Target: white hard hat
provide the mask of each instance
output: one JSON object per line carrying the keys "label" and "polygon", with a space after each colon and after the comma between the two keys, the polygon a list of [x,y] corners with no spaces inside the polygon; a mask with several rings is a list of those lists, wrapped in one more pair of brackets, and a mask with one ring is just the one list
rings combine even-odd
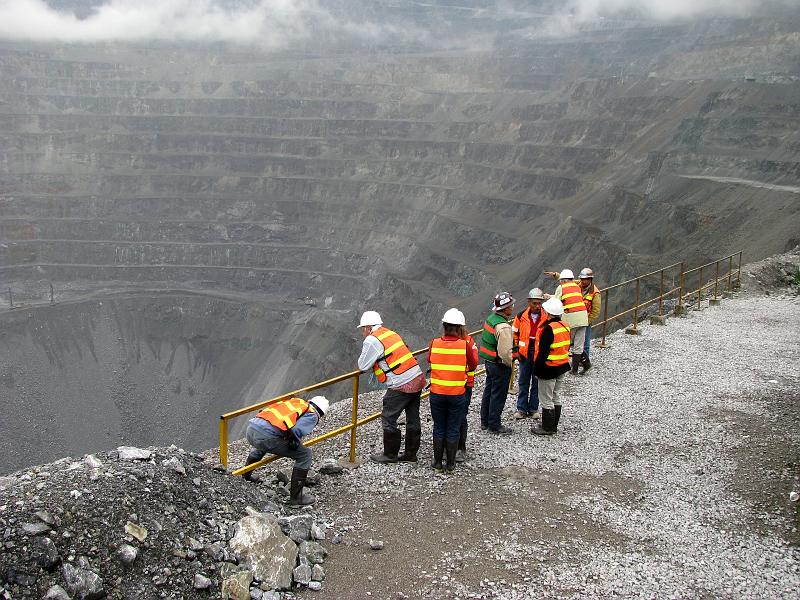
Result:
{"label": "white hard hat", "polygon": [[564,312],[564,308],[562,302],[558,298],[552,297],[544,302],[542,307],[549,315],[556,316],[561,316]]}
{"label": "white hard hat", "polygon": [[465,326],[465,317],[463,313],[459,310],[455,308],[449,308],[445,313],[442,319],[442,322],[448,324]]}
{"label": "white hard hat", "polygon": [[311,398],[308,402],[316,407],[320,413],[324,416],[328,412],[329,406],[329,402],[326,397],[322,396],[316,396]]}
{"label": "white hard hat", "polygon": [[361,317],[360,323],[358,327],[381,325],[382,321],[381,317],[378,312],[372,311],[365,311]]}
{"label": "white hard hat", "polygon": [[579,275],[579,279],[584,279],[593,278],[593,270],[587,267],[582,269]]}
{"label": "white hard hat", "polygon": [[528,299],[539,299],[544,300],[544,295],[543,291],[539,288],[534,288],[532,289],[531,289],[528,295]]}
{"label": "white hard hat", "polygon": [[559,275],[559,279],[570,279],[570,280],[574,279],[574,275],[572,270],[568,269],[563,269]]}

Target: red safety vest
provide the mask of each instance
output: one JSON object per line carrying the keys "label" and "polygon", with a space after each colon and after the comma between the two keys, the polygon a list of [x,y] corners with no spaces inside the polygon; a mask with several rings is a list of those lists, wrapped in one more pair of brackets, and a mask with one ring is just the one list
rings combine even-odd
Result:
{"label": "red safety vest", "polygon": [[295,425],[300,416],[309,411],[315,412],[314,408],[307,402],[299,398],[291,398],[291,399],[278,402],[270,405],[261,410],[257,415],[257,417],[265,420],[282,431],[287,431]]}
{"label": "red safety vest", "polygon": [[[545,365],[553,367],[569,363],[570,329],[568,325],[561,321],[554,321],[546,324],[552,329],[554,337],[553,341],[550,346]],[[538,327],[536,334],[536,340],[535,359],[540,351],[539,339],[545,327]]]}
{"label": "red safety vest", "polygon": [[[383,359],[387,363],[389,371],[398,374],[404,373],[418,364],[411,352],[397,333],[384,327],[381,327],[370,334],[377,338],[384,348],[384,355]],[[386,374],[378,365],[378,360],[373,364],[373,371],[379,382],[384,383],[387,379]]]}
{"label": "red safety vest", "polygon": [[572,280],[561,284],[561,300],[563,304],[565,313],[570,313],[583,311],[586,312],[586,305],[584,304],[582,292],[580,286]]}
{"label": "red safety vest", "polygon": [[431,341],[430,350],[430,364],[431,368],[430,383],[430,389],[431,393],[447,395],[460,395],[464,393],[467,380],[467,341],[463,339],[451,340],[446,340],[442,338],[437,338]]}
{"label": "red safety vest", "polygon": [[[530,307],[527,307],[515,317],[512,328],[514,339],[514,358],[518,358],[521,356],[525,358],[529,357],[530,347],[530,340],[535,337],[535,330],[531,336],[531,329],[532,325],[530,315]],[[538,329],[545,319],[544,311],[540,309],[538,318],[535,328]]]}
{"label": "red safety vest", "polygon": [[[466,372],[467,378],[466,383],[466,387],[470,387],[470,388],[474,387],[475,369]],[[477,353],[477,346],[475,342],[471,336],[467,336],[467,340],[466,340],[468,349],[471,346]]]}
{"label": "red safety vest", "polygon": [[599,289],[593,283],[591,289],[587,294],[583,296],[583,298],[587,312],[591,313],[593,300],[595,294],[600,294]]}

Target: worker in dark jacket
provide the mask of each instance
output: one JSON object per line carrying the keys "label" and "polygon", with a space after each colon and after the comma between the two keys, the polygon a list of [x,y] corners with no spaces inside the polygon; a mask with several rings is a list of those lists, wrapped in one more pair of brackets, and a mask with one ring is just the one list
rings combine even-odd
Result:
{"label": "worker in dark jacket", "polygon": [[557,297],[551,297],[542,306],[547,319],[536,331],[534,362],[534,373],[538,380],[538,391],[541,410],[541,423],[532,427],[531,432],[537,435],[554,435],[557,431],[557,427],[561,414],[562,402],[559,393],[565,374],[570,371],[569,355],[570,343],[570,327],[561,320],[565,310],[562,303]]}
{"label": "worker in dark jacket", "polygon": [[[328,410],[329,401],[324,396],[315,396],[307,402],[299,398],[291,398],[268,405],[249,421],[246,436],[252,448],[248,456],[246,465],[257,463],[268,453],[295,459],[290,485],[289,505],[309,505],[315,502],[314,496],[303,491],[308,472],[312,465],[312,450],[302,444],[302,438],[310,434]],[[246,473],[243,478],[253,481],[251,473]]]}

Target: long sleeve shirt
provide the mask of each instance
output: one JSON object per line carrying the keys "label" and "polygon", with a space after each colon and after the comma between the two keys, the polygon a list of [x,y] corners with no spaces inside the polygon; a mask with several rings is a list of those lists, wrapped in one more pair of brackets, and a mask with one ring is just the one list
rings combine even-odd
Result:
{"label": "long sleeve shirt", "polygon": [[504,365],[511,367],[513,360],[513,348],[514,344],[512,326],[508,323],[501,323],[495,326],[495,336],[497,340],[497,354]]}
{"label": "long sleeve shirt", "polygon": [[386,374],[388,387],[394,389],[410,382],[423,374],[418,364],[401,374],[396,374],[390,371],[384,357],[385,350],[381,342],[374,335],[368,335],[364,340],[361,354],[358,359],[358,367],[360,371],[365,372],[370,371],[377,360],[379,366]]}
{"label": "long sleeve shirt", "polygon": [[[292,435],[300,441],[314,429],[319,421],[319,414],[316,412],[307,411],[300,416],[294,426],[289,430]],[[271,437],[282,438],[286,438],[286,432],[279,429],[264,419],[256,417],[249,421],[249,424],[256,428],[264,434]]]}

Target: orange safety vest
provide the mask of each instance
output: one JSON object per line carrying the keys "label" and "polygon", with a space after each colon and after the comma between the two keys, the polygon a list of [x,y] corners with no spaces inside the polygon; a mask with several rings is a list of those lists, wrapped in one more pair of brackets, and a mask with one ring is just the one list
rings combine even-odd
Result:
{"label": "orange safety vest", "polygon": [[315,409],[307,402],[299,398],[291,398],[291,399],[278,402],[270,405],[261,410],[257,415],[257,417],[265,420],[275,427],[282,431],[287,431],[295,425],[300,416],[309,411],[315,413]]}
{"label": "orange safety vest", "polygon": [[[531,335],[531,328],[530,307],[527,307],[515,317],[512,328],[514,339],[514,350],[513,357],[518,358],[521,356],[525,358],[529,357],[530,347],[530,339],[536,337]],[[540,308],[539,313],[539,318],[536,323],[536,330],[545,321],[544,311]],[[520,345],[520,341],[525,342]]]}
{"label": "orange safety vest", "polygon": [[[378,339],[384,348],[384,359],[388,366],[388,370],[396,374],[401,374],[418,365],[411,352],[397,333],[384,327],[381,327],[370,334]],[[373,366],[373,371],[379,382],[384,383],[387,379],[385,372],[381,369],[376,361]]]}
{"label": "orange safety vest", "polygon": [[563,304],[565,313],[571,313],[575,312],[586,311],[586,305],[584,304],[582,292],[580,286],[573,281],[569,281],[561,284],[561,300]]}
{"label": "orange safety vest", "polygon": [[593,300],[595,294],[600,294],[600,292],[596,285],[592,284],[591,290],[583,297],[584,303],[586,307],[587,312],[591,313]]}
{"label": "orange safety vest", "polygon": [[447,395],[459,395],[464,394],[467,381],[467,341],[463,339],[451,340],[446,340],[442,338],[435,338],[430,345],[430,364],[431,368],[430,383],[430,389],[431,393]]}
{"label": "orange safety vest", "polygon": [[[466,380],[466,387],[470,387],[470,388],[474,387],[475,369],[466,372],[467,379]],[[467,336],[466,342],[469,349],[470,344],[477,352],[477,346],[471,336]]]}
{"label": "orange safety vest", "polygon": [[[545,364],[552,367],[558,366],[569,363],[570,331],[570,327],[565,323],[561,321],[554,321],[547,324],[552,330],[554,337],[553,341],[550,346],[548,355]],[[538,327],[536,334],[536,341],[535,358],[537,357],[540,349],[539,339],[544,327]]]}

